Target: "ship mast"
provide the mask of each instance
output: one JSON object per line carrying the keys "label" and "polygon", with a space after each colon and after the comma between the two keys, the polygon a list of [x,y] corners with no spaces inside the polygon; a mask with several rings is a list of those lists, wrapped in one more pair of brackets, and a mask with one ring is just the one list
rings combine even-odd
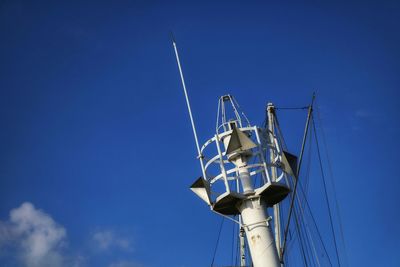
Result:
{"label": "ship mast", "polygon": [[[250,252],[253,267],[281,267],[279,254],[280,248],[280,235],[279,208],[278,204],[290,193],[289,185],[284,183],[286,177],[292,173],[293,165],[288,162],[284,153],[280,148],[273,129],[274,109],[272,104],[268,106],[269,129],[252,126],[233,96],[228,94],[220,97],[218,104],[217,120],[215,134],[200,147],[198,141],[178,54],[176,43],[173,41],[174,49],[191,121],[201,168],[202,176],[195,181],[190,188],[195,194],[205,201],[212,211],[238,223],[243,230],[240,234],[241,246],[241,266],[245,266],[246,262],[244,255],[244,235]],[[268,207],[274,207],[273,217],[275,238],[271,228],[271,218],[268,214]],[[270,160],[265,159],[265,150],[269,150]],[[233,219],[239,214],[239,221]]]}

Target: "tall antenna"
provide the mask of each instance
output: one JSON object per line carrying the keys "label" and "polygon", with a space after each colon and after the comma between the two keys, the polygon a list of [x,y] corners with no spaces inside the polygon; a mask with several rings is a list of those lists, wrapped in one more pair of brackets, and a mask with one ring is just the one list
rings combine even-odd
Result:
{"label": "tall antenna", "polygon": [[203,160],[202,161],[202,156],[199,144],[195,125],[192,113],[189,99],[184,78],[180,61],[177,47],[175,39],[172,32],[171,33],[171,37],[177,62],[180,75],[183,89],[185,96],[187,107],[189,114],[191,122],[192,129],[196,145],[198,155],[197,156],[200,162],[203,175],[204,179],[206,178]]}

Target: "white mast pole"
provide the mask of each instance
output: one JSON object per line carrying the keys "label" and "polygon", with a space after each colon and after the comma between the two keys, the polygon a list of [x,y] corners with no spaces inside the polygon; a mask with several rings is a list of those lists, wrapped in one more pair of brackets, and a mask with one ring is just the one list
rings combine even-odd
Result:
{"label": "white mast pole", "polygon": [[[246,197],[237,207],[240,213],[241,219],[247,240],[252,260],[253,267],[279,267],[280,265],[278,253],[275,243],[274,237],[271,231],[267,211],[267,206],[264,200],[260,196],[255,194],[253,186],[251,182],[249,184],[250,176],[248,161],[248,157],[239,155],[234,156],[229,160],[237,167],[239,179],[242,185],[243,193]],[[242,265],[245,262],[241,262]]]}
{"label": "white mast pole", "polygon": [[266,211],[267,208],[265,202],[259,197],[250,197],[242,202],[238,208],[242,217],[243,227],[245,231],[253,265],[255,267],[281,267],[276,247],[275,246],[274,238],[269,225],[268,215]]}
{"label": "white mast pole", "polygon": [[[270,157],[271,165],[275,159],[276,155],[275,154],[274,143],[275,145],[274,138],[275,133],[274,128],[274,114],[275,108],[273,104],[272,103],[268,103],[267,108],[268,122],[268,126],[270,145]],[[274,227],[275,239],[276,247],[278,251],[278,253],[280,253],[281,243],[281,235],[280,212],[280,203],[277,203],[277,204],[273,206],[274,220]],[[271,178],[272,182],[276,182],[277,176],[277,168],[273,166],[271,168]]]}
{"label": "white mast pole", "polygon": [[190,104],[184,78],[180,61],[176,43],[172,35],[172,40],[176,58],[181,79],[183,89],[185,96],[187,106],[190,118],[193,133],[196,145],[198,155],[197,158],[199,159],[201,166],[203,176],[203,180],[207,178],[205,173],[204,164],[202,158],[202,156],[199,144],[196,130],[194,120],[193,118]]}

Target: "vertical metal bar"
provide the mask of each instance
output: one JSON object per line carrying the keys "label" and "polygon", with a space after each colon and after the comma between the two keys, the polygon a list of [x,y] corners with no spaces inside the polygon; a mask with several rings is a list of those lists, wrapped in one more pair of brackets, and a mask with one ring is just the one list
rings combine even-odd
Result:
{"label": "vertical metal bar", "polygon": [[219,98],[221,99],[222,113],[222,124],[225,132],[226,130],[227,132],[226,123],[226,116],[225,103],[223,99],[223,97]]}
{"label": "vertical metal bar", "polygon": [[257,141],[259,145],[258,145],[260,152],[260,157],[264,167],[264,170],[265,174],[263,175],[264,181],[264,183],[270,183],[271,181],[270,177],[269,176],[268,170],[265,158],[263,153],[261,141],[259,136],[258,129],[255,125],[254,127]]}
{"label": "vertical metal bar", "polygon": [[296,179],[299,174],[300,168],[301,168],[302,160],[304,152],[305,144],[306,142],[309,125],[310,119],[312,114],[314,101],[315,99],[315,93],[313,93],[311,104],[308,109],[307,121],[306,124],[304,131],[304,132],[301,149],[299,157],[299,163],[296,172]]}
{"label": "vertical metal bar", "polygon": [[220,101],[219,99],[218,104],[217,116],[216,123],[216,134],[218,134],[218,125],[219,121],[220,107]]}
{"label": "vertical metal bar", "polygon": [[242,128],[243,126],[241,120],[241,118],[238,112],[234,103],[234,101],[232,101],[232,99],[233,97],[229,95],[229,99],[231,104],[234,111],[234,113],[239,124],[239,128]]}
{"label": "vertical metal bar", "polygon": [[[273,164],[275,160],[275,150],[277,151],[278,150],[273,147],[277,145],[276,144],[274,135],[274,107],[272,103],[268,103],[267,109],[268,121],[268,127],[271,146],[270,149],[270,158],[271,164]],[[276,248],[279,253],[281,249],[281,235],[280,208],[280,204],[278,203],[273,206],[274,220],[274,229]],[[275,166],[271,166],[271,176],[272,182],[276,182],[277,176],[277,169]]]}
{"label": "vertical metal bar", "polygon": [[218,153],[220,158],[220,164],[221,172],[223,173],[224,181],[226,189],[227,192],[230,193],[230,189],[229,184],[227,179],[227,175],[226,170],[224,164],[223,156],[220,148],[219,141],[219,137],[217,133],[215,136],[215,140],[217,148]]}
{"label": "vertical metal bar", "polygon": [[251,126],[251,125],[247,117],[241,109],[240,105],[238,103],[234,97],[233,99],[232,99],[235,104],[236,104],[237,108],[245,119],[247,123],[247,126]]}

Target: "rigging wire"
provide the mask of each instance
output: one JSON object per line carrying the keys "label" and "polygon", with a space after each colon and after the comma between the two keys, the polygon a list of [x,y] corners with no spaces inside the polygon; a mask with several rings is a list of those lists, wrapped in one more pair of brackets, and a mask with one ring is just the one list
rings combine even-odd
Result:
{"label": "rigging wire", "polygon": [[[296,208],[293,205],[293,214],[295,218],[295,231],[297,235],[298,239],[298,242],[300,246],[300,254],[301,252],[303,262],[305,266],[308,266],[309,256],[307,251],[303,248],[307,246],[304,245],[304,238],[302,237],[301,226],[298,219]],[[278,139],[279,139],[283,148],[283,149],[287,150],[287,146],[281,130],[279,122],[277,116],[275,116],[274,119],[274,125],[277,130]],[[281,260],[283,260],[282,256],[285,257],[286,255],[281,252]],[[287,238],[285,237],[284,241]],[[293,194],[293,192],[290,193]],[[287,263],[286,260],[285,263]],[[293,185],[293,180],[292,183]],[[289,211],[290,213],[290,208]]]}
{"label": "rigging wire", "polygon": [[[312,222],[317,234],[319,240],[322,246],[324,252],[326,256],[330,266],[333,266],[331,260],[327,251],[326,246],[324,242],[320,231],[308,201],[307,198],[306,193],[301,182],[302,181],[299,181],[299,185],[300,191],[303,197],[302,197],[304,201],[303,202],[305,203],[305,207],[308,211],[310,215],[311,219]],[[300,198],[297,198],[298,202],[300,202],[299,199]],[[306,174],[309,175],[309,174],[310,173]]]}
{"label": "rigging wire", "polygon": [[304,215],[301,211],[301,208],[299,207],[301,203],[299,199],[296,197],[298,200],[296,204],[295,202],[296,207],[296,211],[299,215],[300,219],[300,223],[301,229],[302,230],[305,242],[305,246],[307,254],[309,258],[309,261],[311,266],[316,266],[315,262],[315,258],[313,256],[313,246],[312,239],[310,239],[309,234],[307,230],[306,219]]}
{"label": "rigging wire", "polygon": [[[309,225],[306,221],[306,215],[303,204],[301,202],[305,203],[307,210],[308,210],[324,251],[331,266],[332,264],[314,217],[306,197],[309,182],[311,159],[311,147],[312,142],[309,142],[309,147],[308,163],[305,174],[305,191],[301,183],[298,184],[302,195],[296,195],[297,202],[293,203],[293,213],[295,220],[295,227],[299,242],[299,246],[301,250],[301,253],[305,266],[320,266],[317,253],[315,247],[309,227]],[[313,131],[310,131],[308,139],[311,141],[313,133],[316,142],[321,172],[324,184],[324,191],[329,213],[329,217],[335,245],[336,256],[340,267],[340,262],[336,239],[335,231],[333,225],[332,213],[326,186],[325,175],[323,171],[322,162],[315,124],[314,117],[310,114],[310,119],[313,126]],[[235,239],[232,238],[232,247],[231,254],[232,264],[237,264],[238,258],[239,242],[236,243],[237,247],[236,248],[237,252],[234,258]],[[218,246],[223,224],[223,219],[221,223],[211,266],[213,266]],[[283,147],[287,147],[283,137],[278,120],[276,119],[277,132],[280,138]],[[310,106],[303,108],[278,108],[281,109],[310,109]],[[294,183],[298,183],[296,177],[290,182]],[[316,264],[312,255],[315,255],[318,264]],[[233,229],[233,235],[235,235],[235,226]],[[324,144],[326,148],[325,138],[324,140]],[[287,234],[285,231],[285,240]],[[344,244],[343,232],[342,237]],[[284,255],[286,260],[287,256],[288,255]],[[331,169],[331,177],[333,177]],[[299,200],[303,198],[303,202]],[[289,263],[285,263],[287,267]],[[337,198],[336,200],[336,207],[337,205]]]}
{"label": "rigging wire", "polygon": [[310,107],[306,106],[304,107],[275,107],[275,109],[280,110],[305,110],[309,108]]}
{"label": "rigging wire", "polygon": [[297,216],[297,213],[295,209],[293,209],[293,214],[295,219],[296,233],[297,233],[300,245],[302,257],[303,258],[304,266],[308,267],[308,264],[306,254],[304,250],[303,239],[301,235],[300,229]]}
{"label": "rigging wire", "polygon": [[290,221],[292,213],[293,207],[294,202],[298,183],[298,177],[300,173],[300,169],[301,167],[304,150],[305,143],[307,138],[307,136],[309,129],[309,122],[311,118],[313,107],[312,109],[315,98],[315,94],[314,92],[312,99],[311,105],[308,108],[308,113],[307,120],[305,128],[304,133],[300,155],[296,172],[295,184],[294,185],[293,193],[291,196],[291,201],[288,218],[285,231],[284,232],[284,237],[282,249],[281,256],[284,255],[286,245],[286,241],[288,232],[288,229],[290,225]]}
{"label": "rigging wire", "polygon": [[[239,250],[240,244],[239,239],[236,245],[236,253],[235,262],[234,266],[238,266],[239,252]],[[239,236],[236,237],[239,238]]]}
{"label": "rigging wire", "polygon": [[312,250],[310,253],[310,241],[308,237],[306,229],[305,222],[304,214],[301,213],[301,211],[299,211],[299,206],[301,203],[299,198],[297,194],[296,195],[296,200],[297,200],[294,204],[294,211],[296,216],[300,218],[299,222],[300,230],[302,233],[304,240],[304,245],[307,257],[310,264],[310,266],[313,261],[313,257],[309,255],[312,254]]}
{"label": "rigging wire", "polygon": [[[305,190],[303,190],[302,182],[300,181],[301,190],[303,194],[301,195],[297,194],[296,196],[298,209],[300,209],[300,213],[302,216],[307,239],[309,242],[311,253],[315,255],[315,260],[314,262],[314,257],[312,257],[314,265],[317,266],[321,266],[317,251],[315,245],[310,228],[310,226],[306,217],[306,211],[305,203],[307,200],[307,191],[310,179],[311,162],[312,162],[311,158],[312,152],[312,130],[309,135],[309,144],[307,152],[308,152],[307,161],[307,165],[305,173],[305,177],[303,179],[305,182]],[[312,214],[312,212],[310,208],[308,213]]]}
{"label": "rigging wire", "polygon": [[[323,250],[326,256],[330,266],[332,266],[332,263],[323,240],[315,219],[310,206],[307,200],[307,196],[306,192],[303,187],[300,181],[299,187],[304,199],[305,207],[302,207],[299,196],[297,196],[298,204],[301,208],[304,220],[305,220],[305,213],[304,208],[306,208],[310,214],[311,220],[315,229],[320,242],[322,245]],[[311,147],[312,141],[312,131],[310,131],[309,141],[308,154],[308,165],[307,167],[305,180],[308,189],[308,184],[310,173],[311,157],[312,145]],[[284,149],[287,149],[283,134],[276,116],[276,126],[279,137],[282,143]],[[309,235],[306,235],[311,242],[317,262],[318,266],[320,266],[317,253],[315,247],[310,230],[308,230]],[[285,261],[286,267],[289,262],[288,254],[284,255]],[[289,251],[291,246],[286,249]],[[291,241],[289,245],[294,244]],[[292,181],[293,184],[293,178]]]}
{"label": "rigging wire", "polygon": [[[307,252],[304,248],[308,249],[307,248],[306,244],[302,235],[301,229],[298,217],[298,213],[297,210],[296,205],[290,205],[293,210],[292,209],[294,220],[295,218],[295,231],[297,235],[298,239],[298,242],[300,247],[300,251],[304,265],[304,266],[308,266],[309,259],[308,250]],[[292,178],[291,183],[292,181],[291,186],[292,187],[294,182]],[[292,195],[293,193],[294,192],[289,193]],[[292,203],[295,204],[295,202]],[[308,262],[307,260],[308,258]]]}
{"label": "rigging wire", "polygon": [[220,225],[218,234],[215,247],[213,255],[212,261],[210,266],[213,267],[214,265],[215,258],[219,243],[221,233],[223,225],[225,218],[226,217],[222,217]]}
{"label": "rigging wire", "polygon": [[[310,246],[312,250],[312,252],[315,256],[315,261],[316,260],[317,264],[313,261],[314,264],[315,265],[320,266],[320,264],[317,252],[316,251],[315,245],[312,237],[309,225],[306,219],[304,207],[304,205],[300,202],[301,196],[298,195],[296,196],[298,204],[297,202],[297,204],[300,209],[303,220],[305,230],[307,235],[306,235],[310,243]],[[304,197],[305,198],[306,198],[305,194]],[[314,261],[314,258],[312,257],[312,258]],[[301,184],[300,185],[301,187]]]}
{"label": "rigging wire", "polygon": [[[298,212],[296,206],[293,206],[293,215],[295,219],[295,227],[296,233],[298,237],[300,248],[301,255],[303,260],[304,266],[309,266],[309,263],[311,263],[310,256],[307,247],[307,240],[305,240],[304,235],[302,231],[302,222],[301,218],[299,221]],[[279,123],[277,119],[277,116],[275,116],[275,125],[277,130],[278,136],[282,144],[282,147],[286,150],[288,149],[287,148]],[[290,193],[293,194],[293,192]],[[293,185],[293,180],[292,183]]]}
{"label": "rigging wire", "polygon": [[339,228],[340,233],[342,241],[344,256],[345,265],[349,266],[348,265],[348,260],[347,251],[345,243],[344,234],[341,216],[340,209],[338,201],[336,192],[336,188],[334,180],[334,174],[333,176],[332,166],[330,158],[327,144],[325,134],[324,128],[322,122],[318,105],[316,105],[316,111],[317,115],[318,123],[319,124],[322,136],[322,142],[324,146],[325,154],[327,160],[329,175],[330,180],[332,187],[333,194],[336,208],[336,213],[338,218]]}
{"label": "rigging wire", "polygon": [[[325,245],[323,241],[322,236],[317,225],[315,218],[313,214],[310,206],[308,201],[306,197],[304,197],[305,202],[310,214],[312,220],[318,235],[319,239],[320,240],[323,247],[325,253],[327,257],[331,267],[332,266],[333,266],[328,253]],[[303,194],[304,195],[305,193],[301,183],[299,185],[300,190]]]}
{"label": "rigging wire", "polygon": [[231,265],[233,262],[234,249],[235,239],[235,226],[236,225],[232,224],[232,240],[231,255]]}
{"label": "rigging wire", "polygon": [[312,155],[312,143],[313,133],[314,132],[310,131],[309,140],[308,154],[307,159],[308,159],[306,168],[304,181],[305,181],[304,185],[305,191],[305,197],[307,196],[309,185],[311,169]]}
{"label": "rigging wire", "polygon": [[317,134],[314,119],[312,119],[312,124],[314,132],[314,137],[316,142],[318,158],[319,162],[322,179],[324,187],[325,198],[329,213],[329,217],[331,229],[333,237],[335,249],[338,265],[339,267],[341,266],[340,261],[337,244],[335,232],[330,204],[327,191],[325,175],[323,169],[322,161],[320,151]]}

